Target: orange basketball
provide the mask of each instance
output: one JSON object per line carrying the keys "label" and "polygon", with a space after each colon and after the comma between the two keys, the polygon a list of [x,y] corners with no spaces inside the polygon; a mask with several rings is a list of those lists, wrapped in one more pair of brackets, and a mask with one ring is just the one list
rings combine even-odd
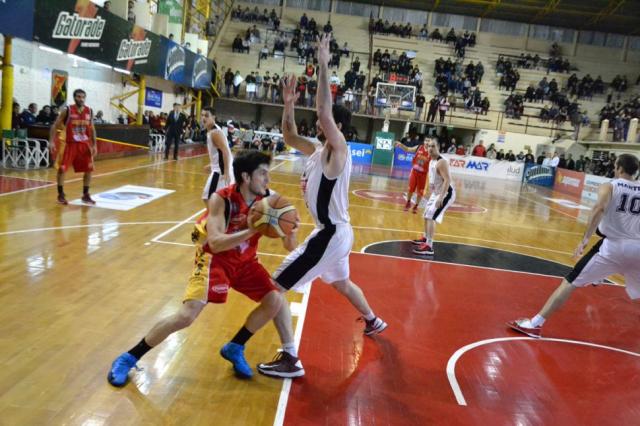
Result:
{"label": "orange basketball", "polygon": [[254,203],[249,212],[248,221],[249,226],[264,235],[271,238],[281,238],[291,234],[298,220],[298,215],[294,206],[282,196],[278,194],[264,198]]}

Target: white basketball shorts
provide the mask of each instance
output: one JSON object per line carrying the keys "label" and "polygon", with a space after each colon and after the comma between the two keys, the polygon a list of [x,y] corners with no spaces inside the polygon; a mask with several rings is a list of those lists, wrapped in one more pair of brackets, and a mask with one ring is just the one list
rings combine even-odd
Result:
{"label": "white basketball shorts", "polygon": [[292,289],[310,282],[319,277],[325,282],[329,284],[349,278],[349,256],[353,243],[353,231],[349,222],[319,229],[314,229],[304,242],[289,254],[273,275],[273,280],[285,289]]}
{"label": "white basketball shorts", "polygon": [[424,215],[424,218],[436,221],[438,223],[442,223],[445,211],[455,202],[456,197],[456,193],[454,187],[450,186],[444,199],[441,207],[437,208],[437,200],[439,196],[436,192],[432,192],[426,204]]}
{"label": "white basketball shorts", "polygon": [[625,277],[626,291],[631,299],[640,298],[640,240],[611,240],[607,238],[603,238],[585,255],[578,262],[570,273],[564,278],[575,287],[582,287],[589,284],[597,283],[614,274],[621,274]]}

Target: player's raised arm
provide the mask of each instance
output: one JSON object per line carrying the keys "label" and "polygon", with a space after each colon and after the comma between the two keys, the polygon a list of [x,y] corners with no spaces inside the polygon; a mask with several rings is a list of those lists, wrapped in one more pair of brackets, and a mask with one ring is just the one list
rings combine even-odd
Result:
{"label": "player's raised arm", "polygon": [[396,141],[395,146],[406,152],[408,152],[415,153],[419,147],[420,145],[413,147],[408,147],[403,144],[399,141]]}
{"label": "player's raised arm", "polygon": [[331,55],[329,46],[331,34],[324,34],[319,41],[318,52],[318,82],[317,97],[316,101],[317,105],[317,115],[328,146],[336,152],[347,152],[347,146],[346,141],[341,131],[338,127],[333,117],[332,107],[333,103],[329,85],[328,64]]}
{"label": "player's raised arm", "polygon": [[295,108],[295,103],[299,97],[299,93],[296,93],[296,79],[293,73],[282,77],[282,93],[284,105],[284,109],[282,119],[282,128],[284,143],[290,146],[306,155],[311,155],[315,150],[315,145],[309,140],[302,136],[298,135],[294,112]]}
{"label": "player's raised arm", "polygon": [[247,240],[258,232],[253,229],[247,229],[231,234],[225,234],[226,219],[224,215],[224,200],[219,195],[214,194],[209,201],[209,212],[207,220],[207,243],[212,253],[218,253],[226,251],[238,246],[243,242]]}

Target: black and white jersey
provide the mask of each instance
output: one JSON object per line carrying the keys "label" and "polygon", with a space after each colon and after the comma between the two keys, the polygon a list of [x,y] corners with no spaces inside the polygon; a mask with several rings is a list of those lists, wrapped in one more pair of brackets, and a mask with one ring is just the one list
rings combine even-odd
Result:
{"label": "black and white jersey", "polygon": [[315,151],[307,160],[301,179],[301,183],[304,199],[317,227],[347,223],[351,222],[348,211],[349,205],[349,184],[352,162],[350,150],[347,150],[347,158],[343,170],[336,179],[329,179],[324,175],[322,158],[328,154],[326,147],[318,147]]}
{"label": "black and white jersey", "polygon": [[[207,133],[207,145],[211,168],[211,172],[217,172],[222,175],[224,172],[224,159],[222,151],[216,147],[211,139],[210,132],[209,130]],[[225,148],[229,154],[229,158],[232,158],[231,150],[227,144],[225,144]],[[219,126],[215,125],[215,128],[211,131],[217,131],[222,132],[222,130]],[[233,176],[233,172],[230,166],[230,171],[231,179]]]}
{"label": "black and white jersey", "polygon": [[615,240],[620,239],[627,239],[640,241],[640,182],[623,179],[615,179],[610,182],[613,188],[611,199],[606,209],[603,217],[598,227],[599,232],[607,238]]}

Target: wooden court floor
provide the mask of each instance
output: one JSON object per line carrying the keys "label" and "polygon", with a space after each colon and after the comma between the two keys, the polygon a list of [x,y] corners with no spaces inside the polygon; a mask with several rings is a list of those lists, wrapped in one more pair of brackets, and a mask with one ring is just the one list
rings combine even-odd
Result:
{"label": "wooden court floor", "polygon": [[[176,191],[147,204],[128,211],[55,204],[55,173],[51,170],[24,172],[0,170],[0,306],[0,425],[68,424],[73,425],[171,424],[272,425],[278,411],[282,416],[282,382],[257,375],[252,381],[237,380],[217,351],[232,336],[254,304],[235,293],[224,306],[209,306],[190,328],[172,336],[142,359],[129,385],[114,390],[106,381],[107,370],[115,356],[133,346],[157,320],[173,312],[179,305],[194,259],[189,237],[193,220],[203,207],[200,195],[207,176],[205,154],[196,151],[174,163],[150,155],[98,161],[91,189],[93,194],[125,185],[135,185]],[[572,264],[571,253],[584,228],[587,211],[568,208],[545,198],[539,191],[513,183],[455,177],[459,203],[470,210],[450,211],[437,230],[437,241],[492,248],[541,258],[565,265]],[[350,212],[355,234],[354,252],[381,241],[415,239],[423,229],[421,215],[406,213],[390,199],[404,191],[406,182],[377,170],[352,175],[352,191]],[[272,164],[271,187],[294,202],[302,217],[301,239],[313,229],[301,197],[298,180],[301,161],[277,160]],[[245,356],[251,364],[271,359],[279,345],[275,329],[270,325],[250,339]],[[261,239],[260,260],[272,272],[286,254],[278,241]],[[81,176],[69,174],[65,192],[70,200],[81,196]],[[370,301],[374,307],[386,304],[384,292],[375,292],[377,299]],[[349,323],[357,317],[354,310],[345,318],[336,318],[334,324]],[[375,424],[363,419],[344,418],[344,424]],[[394,314],[388,321],[394,328],[404,327]],[[301,294],[289,294],[290,302],[305,302]],[[376,424],[397,424],[393,418],[383,417]],[[534,305],[521,315],[534,314]],[[316,423],[328,424],[321,415]],[[318,375],[311,370],[305,380]],[[390,270],[402,265],[389,263]],[[287,424],[296,424],[289,416]]]}

